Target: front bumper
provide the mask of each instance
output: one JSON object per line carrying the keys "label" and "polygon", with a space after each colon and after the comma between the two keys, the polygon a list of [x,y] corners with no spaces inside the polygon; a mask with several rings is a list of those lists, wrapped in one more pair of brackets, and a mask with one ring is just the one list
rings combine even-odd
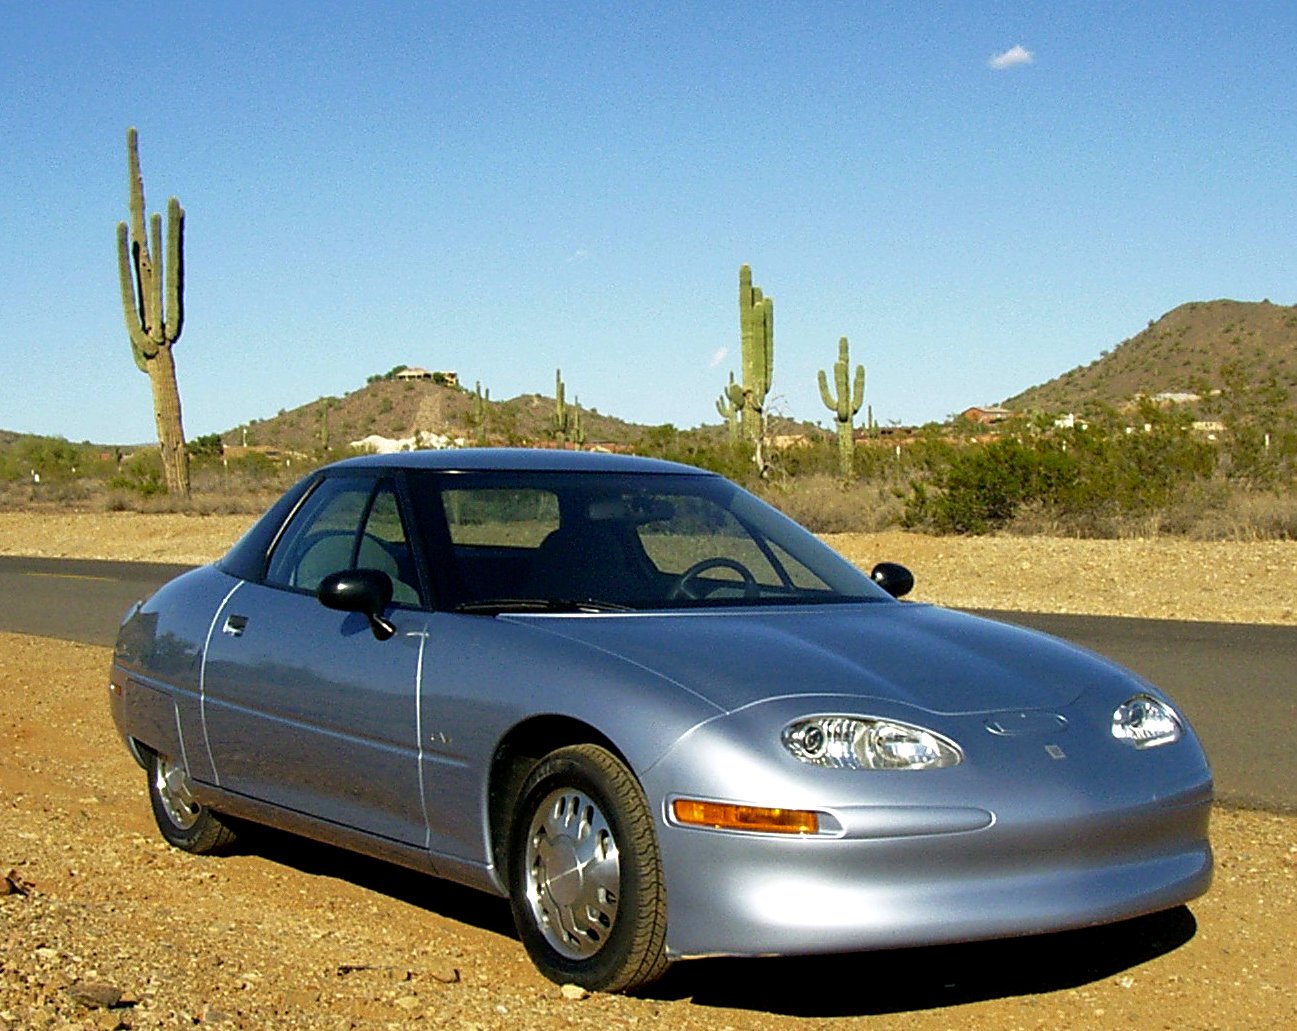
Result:
{"label": "front bumper", "polygon": [[[896,810],[874,812],[883,834],[808,838],[745,834],[675,826],[664,819],[660,830],[668,900],[668,951],[674,956],[803,954],[908,947],[1051,932],[1112,922],[1178,906],[1204,893],[1212,880],[1212,856],[1208,837],[1210,781],[1182,797],[1115,812],[1098,807],[1018,822],[995,817],[985,829],[969,831],[923,830],[921,814],[913,819]],[[869,813],[839,813],[845,825],[867,826]]]}
{"label": "front bumper", "polygon": [[[1118,921],[1181,905],[1208,890],[1213,864],[1208,834],[1213,790],[1210,769],[1190,728],[1176,744],[1141,751],[1113,741],[1106,721],[1108,702],[1064,711],[1066,721],[1044,720],[1041,733],[995,734],[984,713],[916,720],[960,743],[965,761],[953,768],[915,772],[832,770],[797,763],[779,743],[779,729],[807,713],[836,711],[843,700],[790,698],[746,709],[696,728],[641,779],[657,816],[667,899],[667,949],[673,956],[810,954],[921,946],[1052,932]],[[670,817],[671,801],[679,797],[825,813],[817,836],[760,834],[681,825]]]}
{"label": "front bumper", "polygon": [[982,830],[924,834],[900,813],[877,813],[889,822],[909,822],[910,833],[899,836],[791,839],[776,835],[737,834],[663,824],[660,830],[668,898],[667,945],[672,956],[739,956],[860,951],[1029,935],[1107,923],[1175,907],[1203,894],[1211,884],[1210,785],[1185,798],[1119,813],[1097,811],[1016,825],[1001,818]]}

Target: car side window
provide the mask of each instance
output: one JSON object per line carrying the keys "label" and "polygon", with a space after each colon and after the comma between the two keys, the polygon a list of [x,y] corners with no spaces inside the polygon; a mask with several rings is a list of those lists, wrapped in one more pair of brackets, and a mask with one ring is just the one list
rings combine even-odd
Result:
{"label": "car side window", "polygon": [[379,487],[369,511],[360,540],[355,565],[361,568],[378,569],[388,574],[393,583],[393,601],[403,604],[420,605],[417,572],[395,492],[388,483]]}
{"label": "car side window", "polygon": [[332,477],[321,483],[302,505],[272,553],[265,580],[272,585],[314,592],[328,574],[352,568],[371,568],[386,572],[393,582],[393,602],[419,606],[418,577],[395,490],[389,482],[374,483],[373,479]]}
{"label": "car side window", "polygon": [[331,573],[352,567],[358,531],[367,510],[374,484],[373,479],[334,477],[325,480],[310,494],[285,531],[272,553],[265,579],[270,584],[315,592],[323,578]]}

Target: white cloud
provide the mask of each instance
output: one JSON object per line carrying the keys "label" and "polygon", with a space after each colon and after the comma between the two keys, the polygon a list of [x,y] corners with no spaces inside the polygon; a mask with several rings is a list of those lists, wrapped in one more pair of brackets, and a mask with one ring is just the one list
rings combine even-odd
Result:
{"label": "white cloud", "polygon": [[566,260],[568,264],[577,264],[582,263],[589,259],[591,255],[590,251],[584,248],[579,248],[569,256]]}
{"label": "white cloud", "polygon": [[713,353],[709,362],[709,368],[715,368],[721,364],[728,356],[729,350],[728,346],[723,346]]}
{"label": "white cloud", "polygon": [[988,61],[988,66],[995,70],[1006,70],[1021,65],[1034,64],[1034,54],[1021,45],[1016,45],[1008,50],[992,56]]}

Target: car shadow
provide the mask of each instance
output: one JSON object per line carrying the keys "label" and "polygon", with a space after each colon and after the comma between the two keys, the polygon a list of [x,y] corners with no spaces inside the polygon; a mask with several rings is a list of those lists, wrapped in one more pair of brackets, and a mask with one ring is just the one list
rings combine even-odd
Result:
{"label": "car shadow", "polygon": [[517,939],[508,900],[396,864],[271,828],[250,825],[241,828],[236,854],[259,857],[311,876],[337,879],[452,920],[512,939]]}
{"label": "car shadow", "polygon": [[[1101,927],[994,941],[821,956],[699,959],[675,964],[664,978],[636,995],[662,1001],[690,1000],[696,1006],[737,1009],[798,1017],[840,1017],[896,1014],[1069,989],[1113,977],[1181,947],[1195,936],[1198,923],[1186,906]],[[269,828],[251,827],[240,839],[239,854],[254,855],[311,876],[335,878],[488,933],[517,940],[508,900],[377,859]]]}
{"label": "car shadow", "polygon": [[1182,907],[1101,927],[1005,940],[826,956],[748,959],[708,959],[676,964],[662,981],[646,990],[646,995],[663,1000],[691,999],[694,1005],[749,1010],[796,1017],[836,1017],[896,1014],[1069,989],[1111,977],[1179,948],[1194,937],[1198,924],[1187,907]]}

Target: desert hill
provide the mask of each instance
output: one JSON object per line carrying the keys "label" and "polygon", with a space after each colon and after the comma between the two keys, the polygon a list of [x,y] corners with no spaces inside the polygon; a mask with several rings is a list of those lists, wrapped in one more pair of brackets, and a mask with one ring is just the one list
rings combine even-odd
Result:
{"label": "desert hill", "polygon": [[[430,379],[403,379],[377,376],[366,385],[341,397],[326,397],[222,433],[221,440],[227,446],[270,447],[309,455],[327,449],[345,449],[349,444],[374,435],[400,440],[422,433],[477,442],[476,392]],[[485,401],[485,438],[490,444],[525,445],[551,440],[555,399],[532,393],[503,401]],[[582,406],[581,417],[587,442],[627,444],[637,439],[643,428]],[[569,413],[577,407],[569,398]]]}
{"label": "desert hill", "polygon": [[1177,307],[1096,360],[1005,400],[1004,406],[1013,410],[1085,413],[1100,405],[1122,406],[1137,395],[1182,394],[1207,395],[1226,386],[1226,374],[1232,365],[1244,382],[1256,386],[1272,381],[1289,395],[1289,403],[1297,410],[1297,308],[1268,302],[1213,301],[1193,302]]}
{"label": "desert hill", "polygon": [[[1269,303],[1219,300],[1187,303],[1171,311],[1093,361],[1007,399],[1003,405],[1012,410],[1083,414],[1103,405],[1121,407],[1140,394],[1209,394],[1225,386],[1226,373],[1232,369],[1242,382],[1258,387],[1270,382],[1287,395],[1287,405],[1297,415],[1297,308]],[[478,442],[474,391],[430,379],[399,379],[392,371],[341,397],[325,397],[216,434],[226,447],[244,445],[306,455],[345,451],[348,445],[373,434],[397,440],[423,433]],[[486,401],[485,435],[487,443],[501,445],[545,444],[553,439],[554,398],[539,394],[525,394],[505,401]],[[631,447],[655,430],[582,407],[581,412],[586,442]],[[0,478],[11,478],[31,463],[25,453],[55,440],[0,430]],[[816,433],[813,424],[780,421],[772,433]],[[723,440],[724,427],[714,425],[700,429]],[[569,411],[578,407],[569,394]]]}

